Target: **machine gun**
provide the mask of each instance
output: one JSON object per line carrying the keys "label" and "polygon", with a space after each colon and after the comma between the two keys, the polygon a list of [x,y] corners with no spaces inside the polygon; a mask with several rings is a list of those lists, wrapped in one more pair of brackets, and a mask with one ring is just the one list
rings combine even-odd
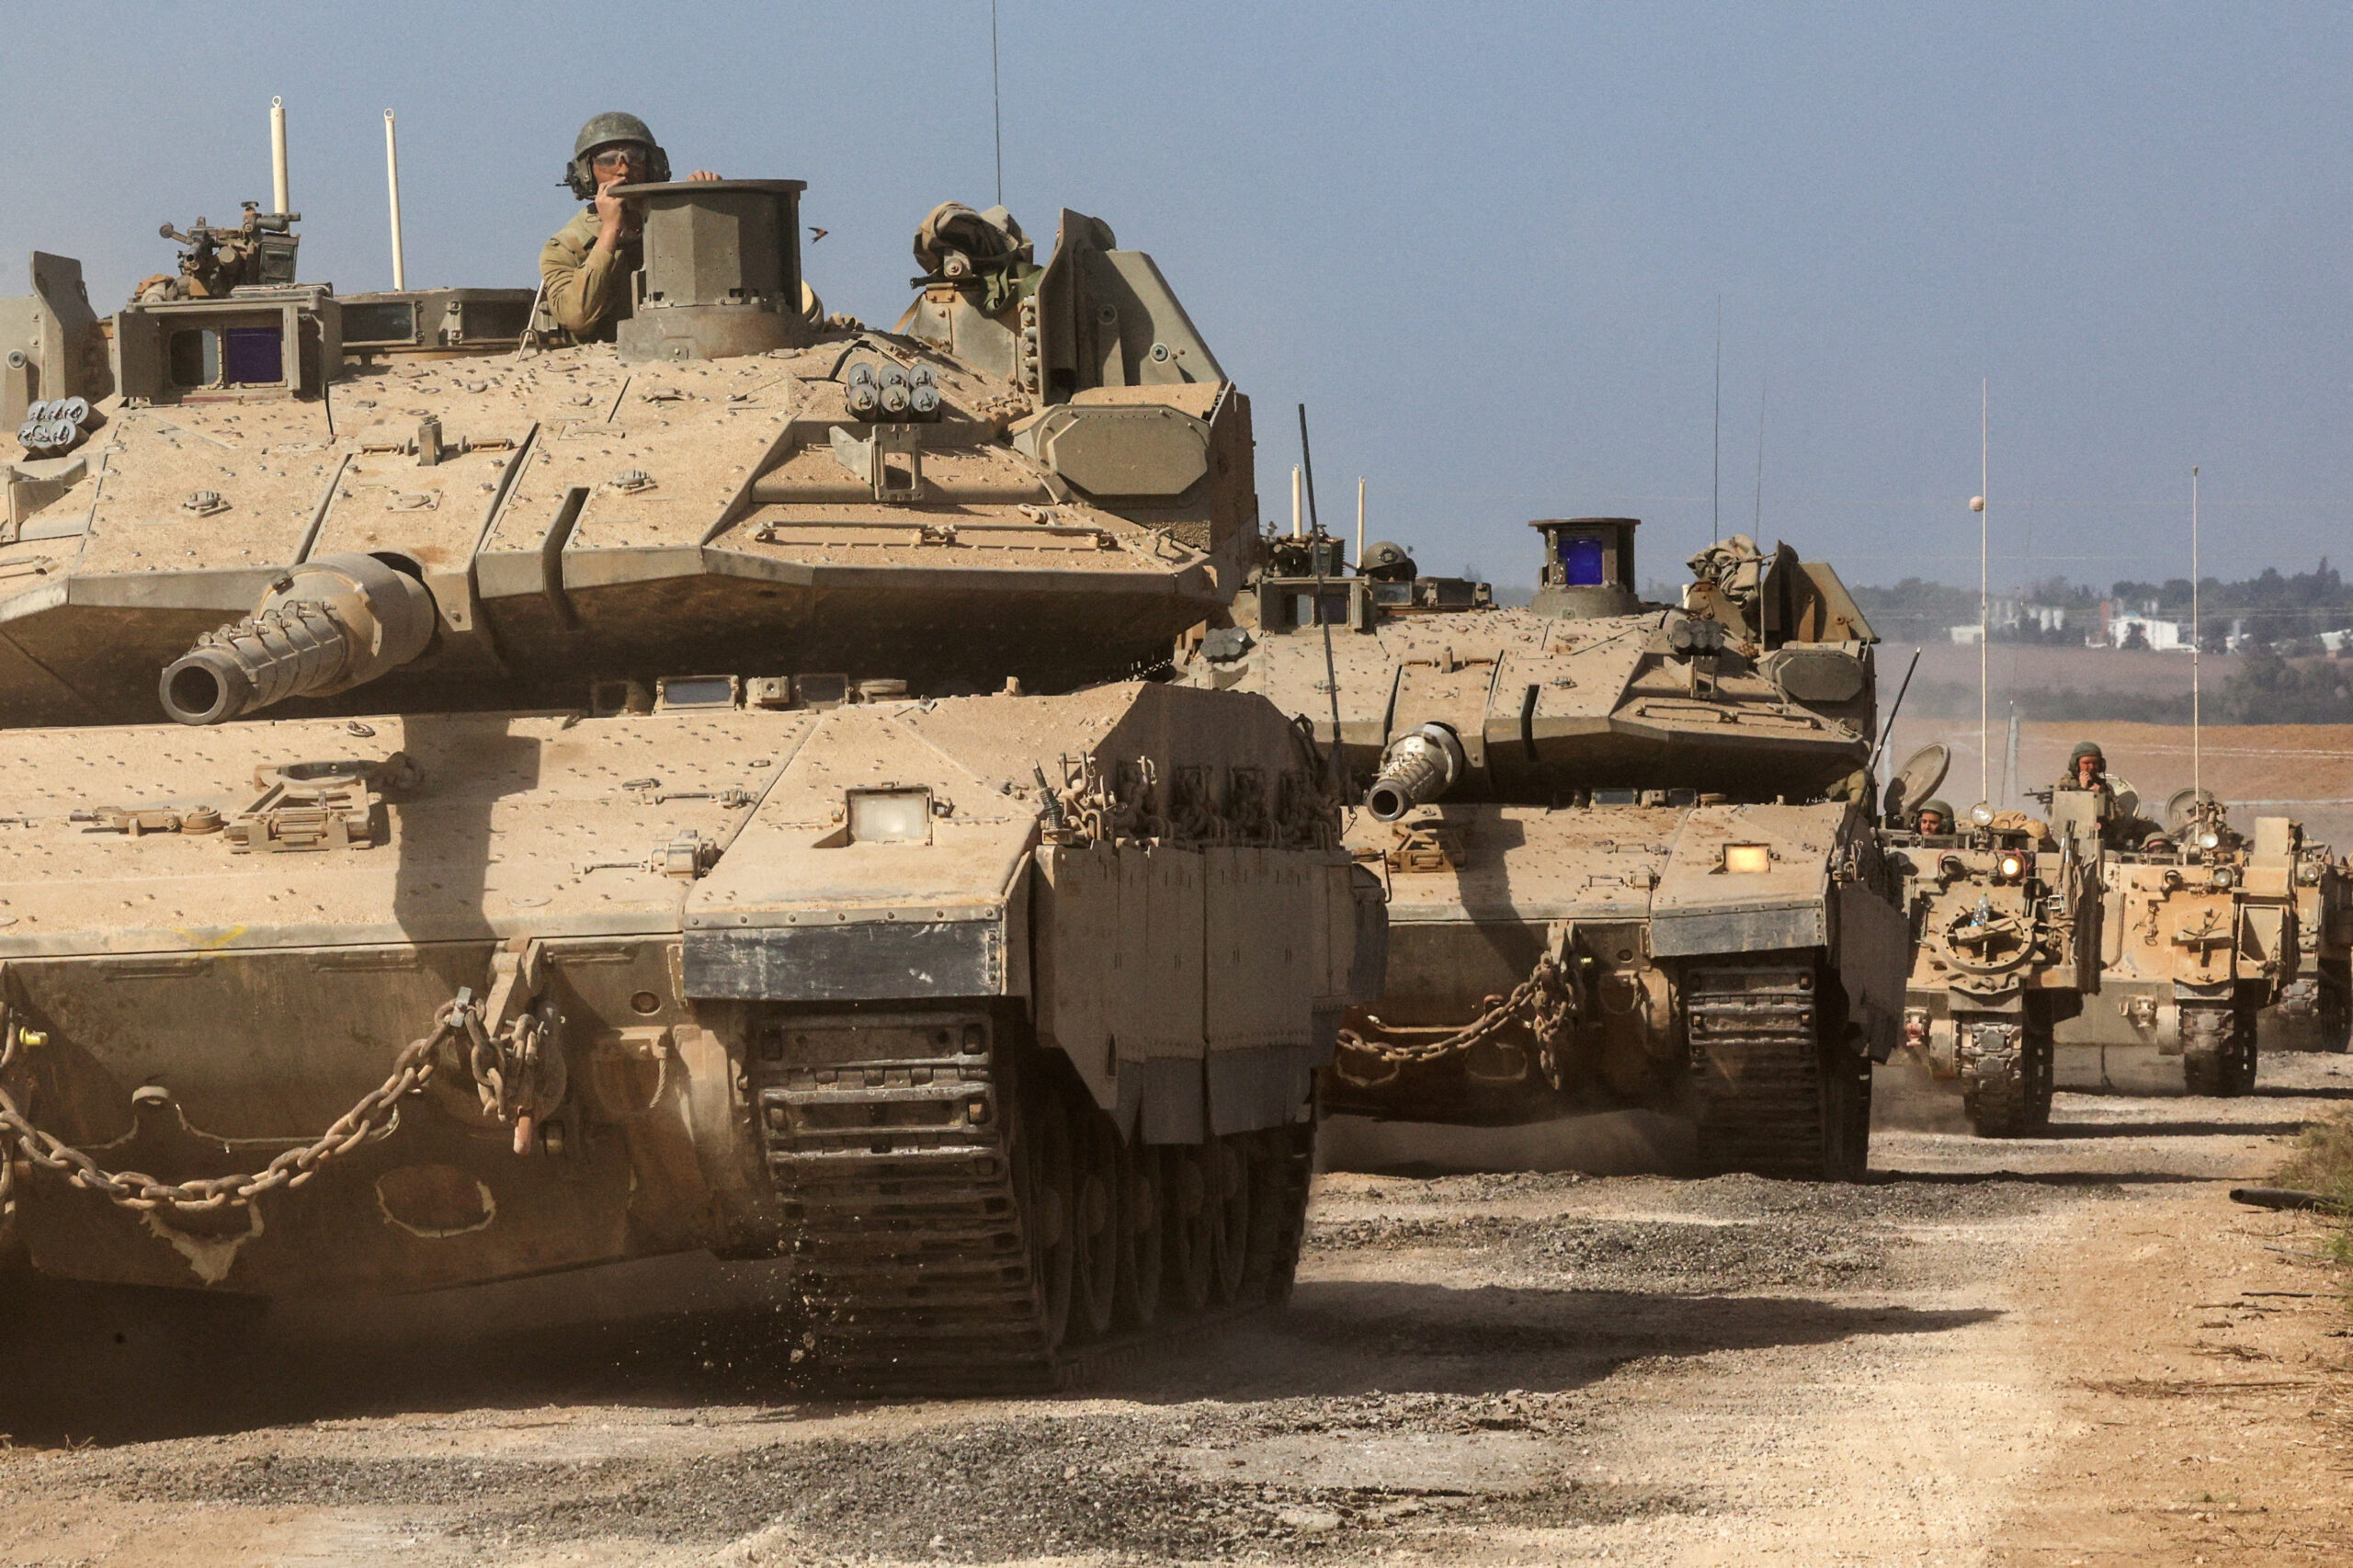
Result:
{"label": "machine gun", "polygon": [[257,202],[243,202],[243,219],[236,227],[212,226],[201,216],[183,233],[167,221],[160,226],[159,236],[183,245],[176,276],[157,275],[142,281],[134,291],[131,302],[224,297],[237,287],[286,285],[294,282],[299,239],[290,227],[301,218],[299,212],[261,213]]}

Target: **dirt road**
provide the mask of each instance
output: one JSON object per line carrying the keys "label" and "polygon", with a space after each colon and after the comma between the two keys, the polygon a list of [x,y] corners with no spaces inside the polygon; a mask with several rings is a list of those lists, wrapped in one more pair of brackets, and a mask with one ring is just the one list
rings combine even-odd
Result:
{"label": "dirt road", "polygon": [[266,1321],[92,1291],[52,1290],[6,1332],[0,1384],[0,1564],[452,1563],[775,1564],[831,1562],[1172,1561],[1980,1564],[2353,1562],[2353,1339],[2303,1220],[2230,1205],[2225,1187],[2267,1173],[2301,1125],[2353,1096],[2346,1058],[2268,1062],[2262,1092],[2240,1102],[2060,1097],[2056,1137],[2000,1145],[1946,1131],[1882,1130],[1869,1187],[1566,1175],[1322,1177],[1310,1254],[1293,1307],[1053,1400],[841,1404],[806,1397],[784,1369],[792,1324],[755,1306],[772,1278],[693,1264],[432,1299],[359,1318],[325,1307],[278,1310]]}

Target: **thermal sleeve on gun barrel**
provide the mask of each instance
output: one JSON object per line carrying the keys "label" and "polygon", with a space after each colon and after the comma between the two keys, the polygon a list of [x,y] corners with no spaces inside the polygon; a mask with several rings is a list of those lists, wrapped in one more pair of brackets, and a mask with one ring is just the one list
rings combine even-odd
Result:
{"label": "thermal sleeve on gun barrel", "polygon": [[338,553],[291,569],[277,582],[251,616],[207,635],[162,672],[158,692],[168,717],[191,726],[221,723],[288,699],[332,694],[363,684],[418,657],[432,642],[437,616],[431,595],[417,580],[372,556]]}

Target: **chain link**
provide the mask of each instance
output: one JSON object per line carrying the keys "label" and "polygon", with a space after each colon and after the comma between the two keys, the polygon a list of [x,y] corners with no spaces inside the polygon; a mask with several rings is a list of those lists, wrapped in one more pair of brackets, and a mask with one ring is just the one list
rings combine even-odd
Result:
{"label": "chain link", "polygon": [[[169,1183],[138,1171],[108,1171],[89,1155],[33,1125],[0,1085],[0,1204],[5,1204],[13,1189],[15,1155],[18,1153],[32,1165],[65,1176],[74,1185],[101,1193],[119,1206],[145,1212],[166,1207],[185,1213],[247,1206],[262,1193],[301,1186],[329,1159],[390,1135],[399,1126],[398,1100],[426,1086],[437,1069],[435,1054],[444,1041],[460,1037],[459,1007],[453,1001],[436,1012],[434,1031],[412,1042],[399,1054],[391,1074],[312,1143],[282,1152],[258,1172]],[[6,1009],[0,1039],[0,1075],[5,1075],[20,1048],[21,1026],[13,1009]]]}
{"label": "chain link", "polygon": [[[1470,1024],[1438,1040],[1406,1045],[1370,1039],[1355,1030],[1343,1028],[1336,1036],[1338,1048],[1398,1066],[1425,1064],[1469,1051],[1499,1033],[1524,1013],[1544,1052],[1555,1056],[1575,1013],[1574,1003],[1557,960],[1550,953],[1540,956],[1529,975],[1506,997],[1488,997],[1486,1009]],[[1394,1031],[1369,1013],[1365,1018],[1369,1028],[1383,1035]]]}

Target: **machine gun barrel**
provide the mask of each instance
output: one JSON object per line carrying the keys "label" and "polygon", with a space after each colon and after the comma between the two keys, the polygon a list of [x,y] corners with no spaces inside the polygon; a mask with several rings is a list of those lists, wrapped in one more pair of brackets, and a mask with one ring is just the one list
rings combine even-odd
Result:
{"label": "machine gun barrel", "polygon": [[1394,822],[1416,806],[1437,800],[1456,783],[1466,769],[1466,760],[1459,738],[1446,725],[1427,722],[1391,742],[1382,756],[1380,772],[1366,794],[1367,809],[1377,821]]}
{"label": "machine gun barrel", "polygon": [[421,582],[371,556],[337,553],[294,568],[278,579],[250,617],[205,636],[163,671],[158,690],[167,716],[186,725],[215,725],[290,698],[328,695],[370,681],[422,654],[432,642],[437,618],[433,599]]}

